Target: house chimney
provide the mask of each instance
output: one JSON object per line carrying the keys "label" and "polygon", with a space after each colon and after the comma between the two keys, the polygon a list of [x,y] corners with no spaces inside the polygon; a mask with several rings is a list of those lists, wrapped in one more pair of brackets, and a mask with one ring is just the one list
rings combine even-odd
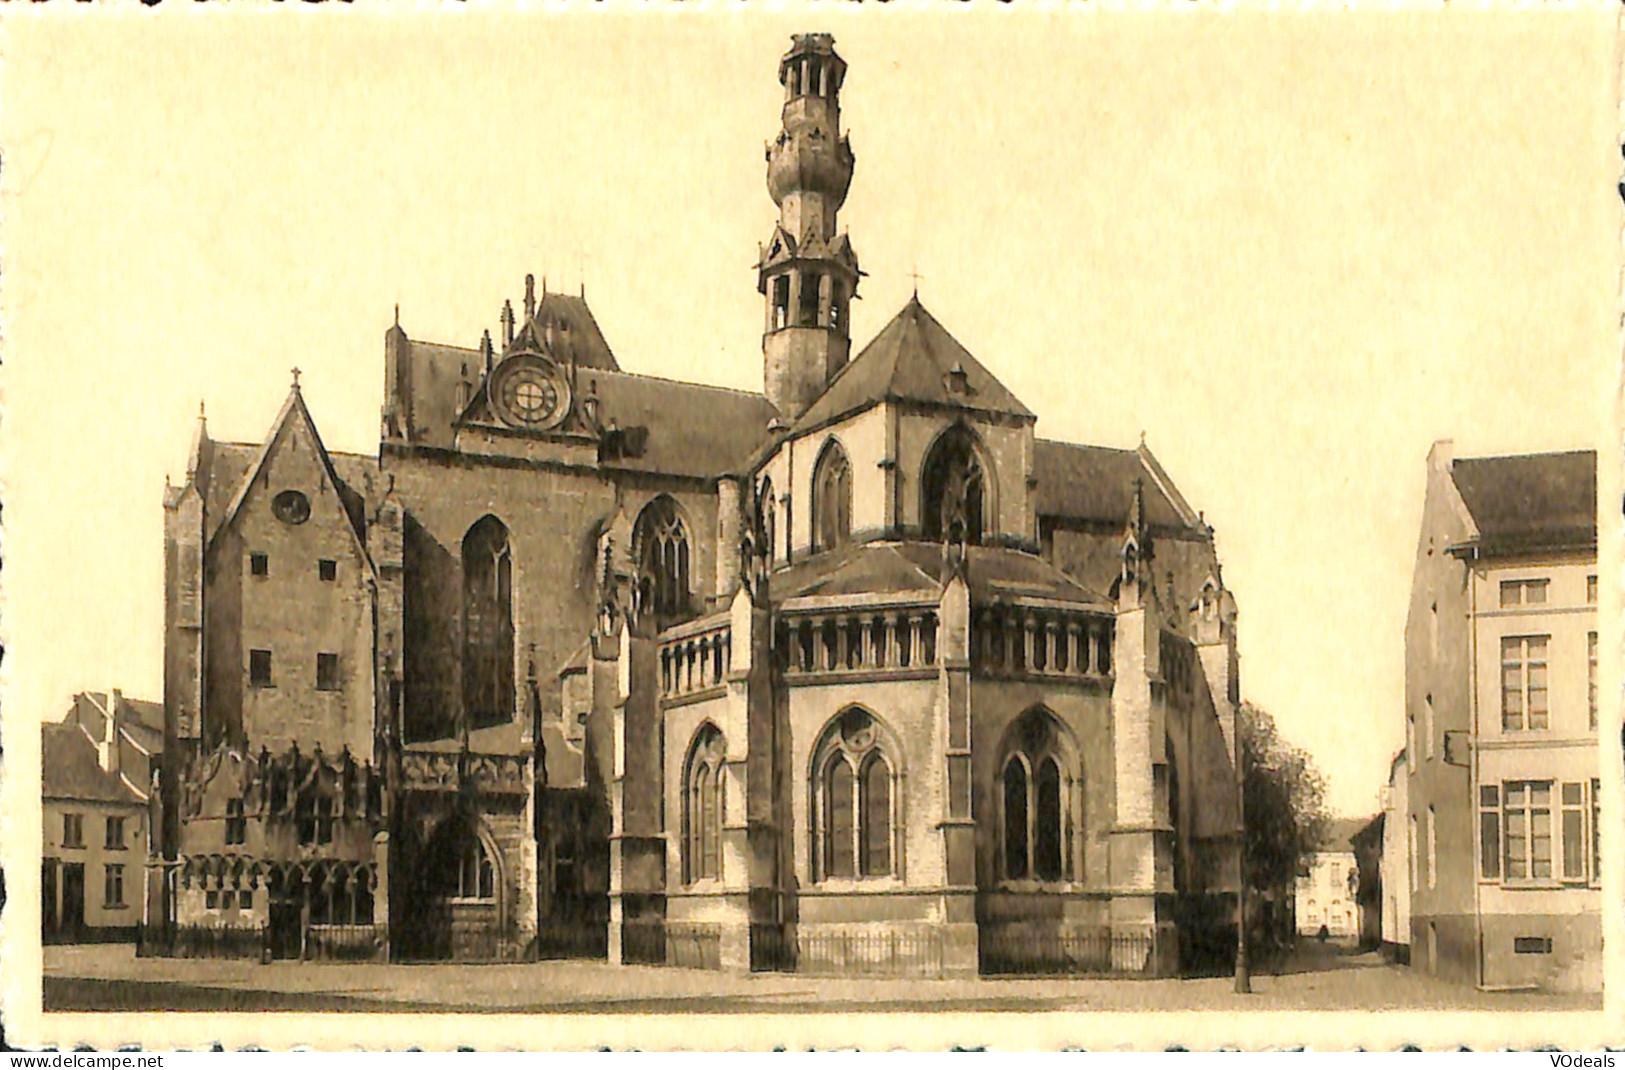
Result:
{"label": "house chimney", "polygon": [[109,696],[107,715],[104,722],[103,739],[98,746],[100,764],[105,771],[117,775],[121,770],[121,757],[118,736],[118,728],[121,708],[123,704],[122,692],[118,689],[112,689]]}

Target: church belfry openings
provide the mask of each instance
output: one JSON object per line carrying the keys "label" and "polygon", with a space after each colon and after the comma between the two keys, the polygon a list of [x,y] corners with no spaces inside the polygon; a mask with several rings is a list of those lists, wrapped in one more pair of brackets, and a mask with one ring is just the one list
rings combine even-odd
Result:
{"label": "church belfry openings", "polygon": [[840,128],[839,93],[847,65],[833,50],[833,38],[826,34],[799,34],[780,63],[779,76],[786,92],[781,131],[766,149],[768,190],[780,209],[780,222],[760,254],[758,288],[765,298],[764,379],[766,396],[787,419],[800,414],[845,364],[849,354],[849,307],[861,272],[845,234],[837,234],[837,213],[846,196],[853,174],[853,154]]}

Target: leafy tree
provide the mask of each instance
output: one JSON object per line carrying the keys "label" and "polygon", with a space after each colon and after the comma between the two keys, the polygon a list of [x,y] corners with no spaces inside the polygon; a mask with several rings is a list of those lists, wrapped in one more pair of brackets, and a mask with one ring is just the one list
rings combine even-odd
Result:
{"label": "leafy tree", "polygon": [[1282,738],[1271,715],[1259,707],[1243,703],[1238,720],[1243,748],[1246,879],[1249,887],[1264,892],[1285,890],[1307,867],[1310,856],[1320,849],[1330,823],[1325,801],[1326,781],[1307,752]]}

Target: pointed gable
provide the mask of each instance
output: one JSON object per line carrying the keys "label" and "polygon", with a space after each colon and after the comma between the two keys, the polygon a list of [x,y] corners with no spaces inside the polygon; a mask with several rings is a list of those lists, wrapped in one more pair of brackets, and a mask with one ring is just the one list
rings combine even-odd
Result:
{"label": "pointed gable", "polygon": [[914,298],[837,376],[795,424],[795,431],[811,430],[888,399],[1013,416],[1023,420],[1033,420],[1035,415],[983,366]]}
{"label": "pointed gable", "polygon": [[211,544],[220,538],[220,534],[233,526],[258,485],[264,491],[265,475],[280,451],[292,448],[299,439],[304,439],[311,451],[321,484],[310,498],[311,512],[324,508],[337,508],[342,514],[342,523],[353,538],[359,558],[371,572],[373,564],[365,549],[364,504],[360,496],[341,479],[305,404],[299,387],[294,384],[264,443],[260,446],[239,482],[235,483],[235,492],[211,537]]}

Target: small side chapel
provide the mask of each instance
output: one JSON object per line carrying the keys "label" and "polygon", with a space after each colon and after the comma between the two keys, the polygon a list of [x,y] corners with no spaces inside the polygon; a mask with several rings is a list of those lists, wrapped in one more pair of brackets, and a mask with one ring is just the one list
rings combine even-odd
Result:
{"label": "small side chapel", "polygon": [[504,305],[499,336],[467,349],[411,339],[397,322],[386,335],[383,424],[377,456],[327,451],[296,385],[263,444],[214,442],[201,418],[185,483],[166,492],[166,734],[154,906],[176,925],[268,925],[280,954],[485,959],[582,955],[713,968],[944,975],[1082,972],[1161,975],[1230,954],[1239,877],[1236,612],[1208,528],[1148,449],[1083,446],[1037,438],[1035,416],[914,297],[853,357],[848,312],[864,273],[838,219],[855,163],[839,114],[846,67],[828,34],[799,34],[778,65],[786,102],[765,165],[779,219],[758,258],[765,389],[749,394],[623,372],[583,298],[526,288],[521,315]]}

